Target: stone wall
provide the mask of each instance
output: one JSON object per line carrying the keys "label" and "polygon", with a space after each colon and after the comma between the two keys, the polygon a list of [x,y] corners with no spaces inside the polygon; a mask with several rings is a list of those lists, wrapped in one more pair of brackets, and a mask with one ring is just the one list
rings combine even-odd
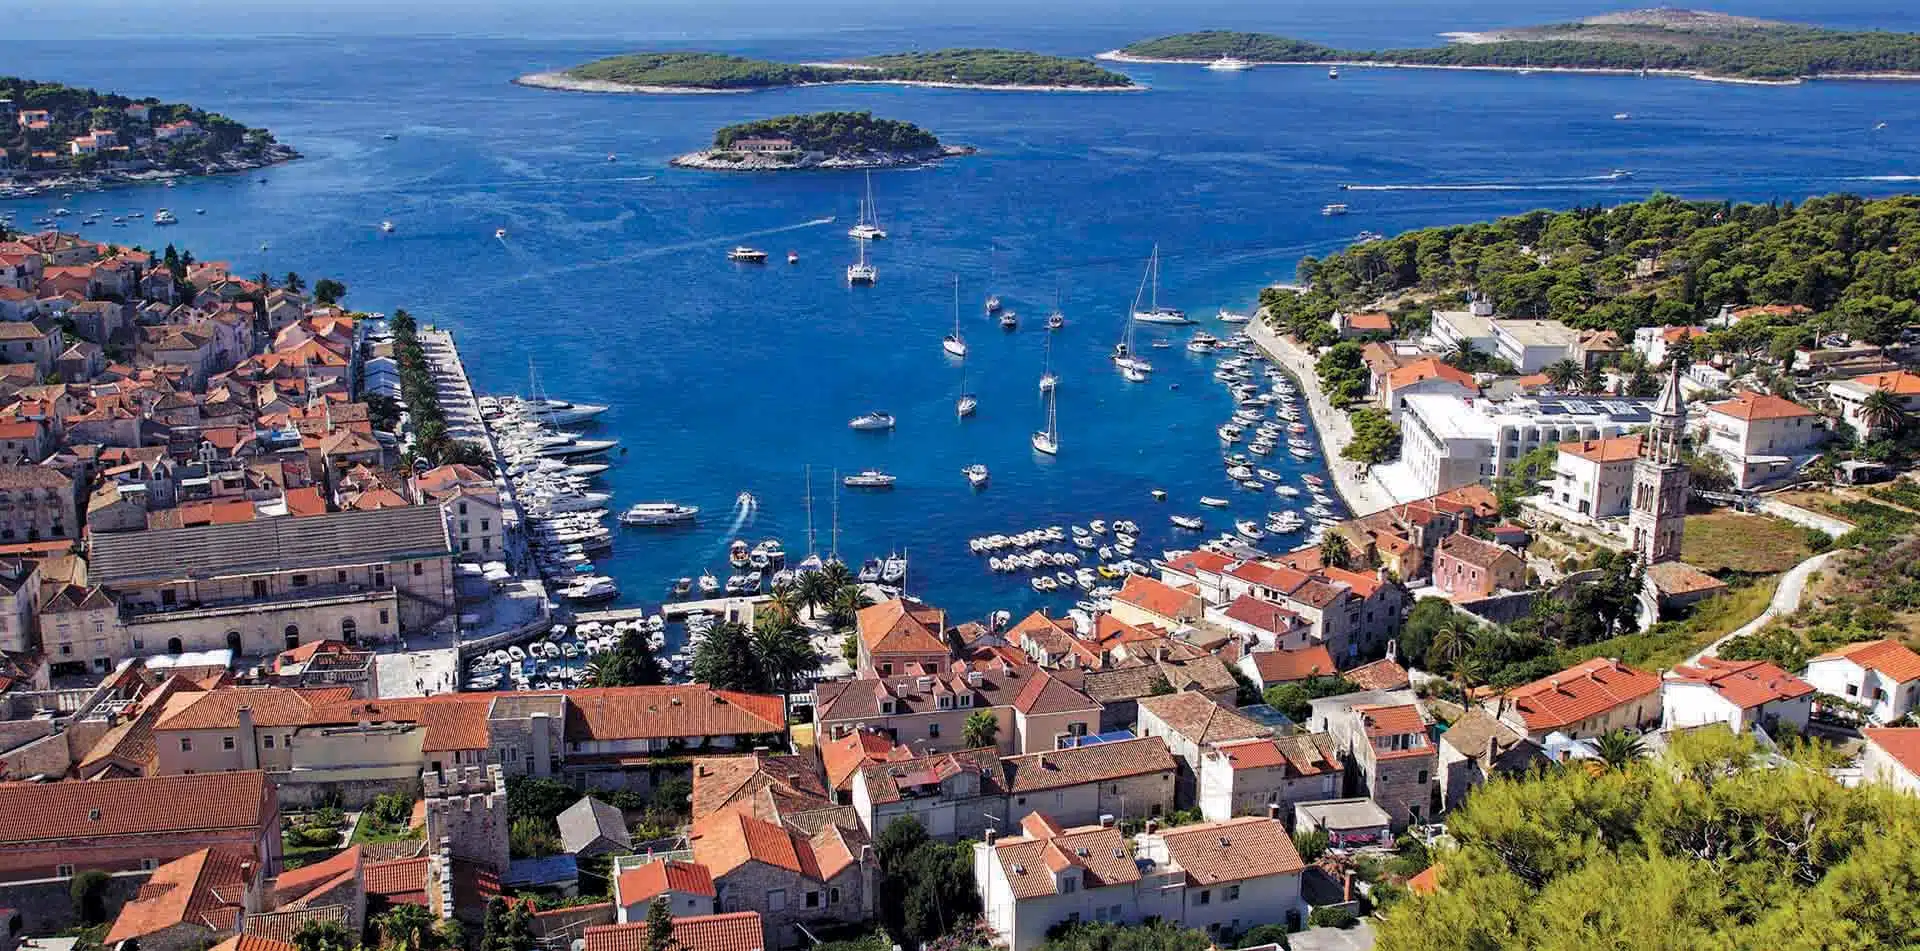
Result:
{"label": "stone wall", "polygon": [[[871,916],[868,867],[858,860],[828,882],[821,883],[761,862],[747,862],[715,882],[721,912],[756,911],[762,915],[767,949],[791,948],[805,944],[804,937],[795,933],[795,923],[816,931],[820,925],[860,923]],[[818,904],[808,908],[807,897],[812,892]],[[838,901],[832,900],[837,889]]]}
{"label": "stone wall", "polygon": [[[72,880],[67,878],[52,878],[10,883],[0,886],[0,907],[13,908],[21,914],[25,934],[51,934],[79,923],[74,911],[71,895]],[[104,895],[104,906],[109,918],[116,916],[121,906],[131,900],[152,874],[148,871],[127,871],[111,874]]]}
{"label": "stone wall", "polygon": [[279,804],[283,810],[308,810],[331,804],[347,810],[366,808],[378,794],[399,793],[418,799],[421,787],[419,779],[413,776],[397,779],[351,780],[332,780],[325,782],[301,782],[294,774],[274,773]]}
{"label": "stone wall", "polygon": [[532,915],[531,930],[536,941],[547,947],[571,946],[573,940],[582,938],[585,928],[615,923],[615,906],[609,901],[594,904],[559,908],[536,912]]}

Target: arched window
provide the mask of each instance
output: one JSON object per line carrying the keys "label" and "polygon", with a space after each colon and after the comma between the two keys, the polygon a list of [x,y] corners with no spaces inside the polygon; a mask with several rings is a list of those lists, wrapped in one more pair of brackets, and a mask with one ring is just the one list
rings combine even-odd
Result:
{"label": "arched window", "polygon": [[300,633],[297,625],[290,624],[285,627],[285,644],[286,648],[291,649],[299,646],[300,642]]}
{"label": "arched window", "polygon": [[349,644],[356,644],[357,632],[357,623],[352,617],[342,619],[340,626],[342,640]]}
{"label": "arched window", "polygon": [[226,636],[226,644],[229,650],[237,657],[243,653],[243,644],[242,635],[237,631],[229,631]]}
{"label": "arched window", "polygon": [[184,648],[181,639],[177,637],[172,637],[167,642],[167,652],[172,655],[178,655],[184,652]]}

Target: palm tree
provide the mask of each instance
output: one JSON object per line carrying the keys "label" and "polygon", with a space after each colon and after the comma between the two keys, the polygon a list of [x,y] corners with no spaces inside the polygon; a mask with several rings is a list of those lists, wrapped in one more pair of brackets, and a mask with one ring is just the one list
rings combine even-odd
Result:
{"label": "palm tree", "polygon": [[776,611],[757,621],[751,636],[752,648],[762,675],[769,685],[781,693],[783,704],[783,725],[791,747],[790,720],[790,696],[799,680],[812,676],[819,668],[819,659],[810,640],[791,615]]}
{"label": "palm tree", "polygon": [[1471,690],[1475,687],[1486,683],[1487,663],[1482,657],[1467,653],[1451,663],[1450,671],[1456,684],[1461,692],[1463,703],[1470,703],[1472,699]]}
{"label": "palm tree", "polygon": [[963,744],[968,750],[996,746],[999,727],[998,720],[992,712],[987,710],[979,710],[970,715],[965,722],[963,729]]}
{"label": "palm tree", "polygon": [[[797,619],[807,604],[802,582],[790,581],[774,586],[768,608],[783,612],[788,618]],[[814,573],[809,572],[809,577]]]}
{"label": "palm tree", "polygon": [[435,923],[435,919],[425,906],[412,904],[399,904],[379,918],[380,929],[387,939],[406,951],[419,951],[427,935]]}
{"label": "palm tree", "polygon": [[1545,367],[1543,372],[1555,389],[1562,392],[1570,391],[1573,383],[1580,377],[1581,369],[1573,360],[1564,358]]}
{"label": "palm tree", "polygon": [[1337,534],[1328,534],[1322,541],[1318,550],[1323,566],[1345,569],[1351,568],[1353,555],[1350,545],[1344,536]]}
{"label": "palm tree", "polygon": [[1478,353],[1471,340],[1464,338],[1459,340],[1444,362],[1461,369],[1465,369],[1475,364],[1478,358]]}
{"label": "palm tree", "polygon": [[808,610],[810,618],[817,615],[818,611],[828,605],[837,586],[833,582],[828,576],[826,571],[808,571],[800,577],[796,585],[804,607]]}
{"label": "palm tree", "polygon": [[843,562],[837,560],[827,562],[820,573],[826,581],[830,592],[837,592],[845,586],[855,584],[857,580],[851,569]]}
{"label": "palm tree", "polygon": [[1860,414],[1869,431],[1897,432],[1903,427],[1905,410],[1903,401],[1892,393],[1884,389],[1877,389],[1863,400],[1860,407]]}
{"label": "palm tree", "polygon": [[1625,770],[1629,765],[1645,756],[1647,752],[1643,739],[1639,736],[1623,730],[1617,730],[1600,736],[1595,744],[1602,762],[1611,770]]}
{"label": "palm tree", "polygon": [[305,286],[304,280],[297,272],[289,271],[283,279],[282,286],[290,292],[297,293],[301,292]]}
{"label": "palm tree", "polygon": [[1478,628],[1457,613],[1450,613],[1433,633],[1428,650],[1428,660],[1433,667],[1451,670],[1471,653],[1478,639]]}
{"label": "palm tree", "polygon": [[829,624],[836,631],[844,631],[854,626],[860,610],[873,603],[858,584],[847,584],[837,588],[829,602],[828,615]]}

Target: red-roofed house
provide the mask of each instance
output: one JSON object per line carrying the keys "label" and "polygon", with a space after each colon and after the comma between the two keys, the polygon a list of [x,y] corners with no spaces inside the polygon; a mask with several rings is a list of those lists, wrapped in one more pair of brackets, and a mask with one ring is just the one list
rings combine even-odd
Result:
{"label": "red-roofed house", "polygon": [[717,891],[707,867],[696,863],[662,858],[637,867],[624,867],[614,879],[614,903],[617,910],[617,920],[622,923],[644,921],[651,905],[656,899],[666,898],[670,912],[676,917],[714,914]]}
{"label": "red-roofed house", "polygon": [[1119,593],[1112,598],[1111,613],[1120,620],[1131,625],[1156,625],[1169,632],[1176,632],[1199,621],[1203,616],[1204,602],[1196,592],[1175,587],[1164,582],[1140,575],[1130,575]]}
{"label": "red-roofed house", "polygon": [[1626,666],[1611,658],[1598,657],[1515,689],[1495,701],[1497,717],[1537,743],[1556,731],[1574,739],[1597,737],[1621,729],[1647,729],[1661,722],[1660,677]]}
{"label": "red-roofed house", "polygon": [[1405,397],[1412,394],[1434,393],[1468,397],[1478,396],[1481,392],[1471,375],[1430,356],[1399,367],[1387,373],[1383,379],[1382,399],[1392,418],[1397,422]]}
{"label": "red-roofed house", "polygon": [[1910,727],[1897,728],[1871,727],[1861,731],[1865,741],[1860,762],[1862,778],[1866,781],[1880,783],[1911,795],[1920,795],[1920,728]]}
{"label": "red-roofed house", "polygon": [[911,665],[938,667],[948,660],[950,652],[945,639],[946,624],[943,610],[910,599],[896,598],[860,610],[857,616],[858,670],[862,677],[888,676]]}
{"label": "red-roofed house", "polygon": [[1737,733],[1746,733],[1756,725],[1772,733],[1780,723],[1790,724],[1795,733],[1804,731],[1811,711],[1814,687],[1765,660],[1729,661],[1707,655],[1692,665],[1682,665],[1667,673],[1662,685],[1663,728],[1687,728],[1715,722],[1725,723]]}
{"label": "red-roofed house", "polygon": [[1439,811],[1438,748],[1430,734],[1428,717],[1417,703],[1394,705],[1360,705],[1346,711],[1344,723],[1334,723],[1332,732],[1351,758],[1361,790],[1389,815],[1394,831],[1425,821]]}
{"label": "red-roofed house", "polygon": [[[1294,651],[1316,649],[1324,653],[1326,649],[1323,644],[1309,644],[1309,624],[1296,612],[1282,604],[1246,594],[1236,598],[1223,609],[1209,612],[1209,619],[1237,636],[1256,653],[1281,653],[1292,647]],[[1242,655],[1240,666],[1245,671],[1249,655]],[[1333,665],[1329,662],[1326,669],[1330,672]]]}
{"label": "red-roofed house", "polygon": [[1455,533],[1442,540],[1437,548],[1434,563],[1433,580],[1436,587],[1454,601],[1471,601],[1486,598],[1502,590],[1519,590],[1525,587],[1525,562],[1515,553],[1501,546],[1468,535]]}
{"label": "red-roofed house", "polygon": [[1349,313],[1335,311],[1329,320],[1333,328],[1342,338],[1350,338],[1374,334],[1391,334],[1392,329],[1391,317],[1387,313],[1374,311]]}
{"label": "red-roofed house", "polygon": [[1829,435],[1822,416],[1805,407],[1775,395],[1741,392],[1732,399],[1707,405],[1707,437],[1704,449],[1722,457],[1728,464],[1739,488],[1744,489],[1791,473],[1804,458],[1816,451]]}
{"label": "red-roofed house", "polygon": [[1334,675],[1339,671],[1331,655],[1323,645],[1315,644],[1301,649],[1257,651],[1243,655],[1238,664],[1239,670],[1250,679],[1256,688],[1263,691],[1272,685]]}
{"label": "red-roofed house", "polygon": [[1896,641],[1884,639],[1851,644],[1810,659],[1803,675],[1816,691],[1865,706],[1874,723],[1894,723],[1920,705],[1920,655]]}
{"label": "red-roofed house", "polygon": [[1238,816],[1266,816],[1270,807],[1279,806],[1281,816],[1290,819],[1294,803],[1335,798],[1340,794],[1343,766],[1333,738],[1328,734],[1300,734],[1284,737],[1249,738],[1217,743],[1202,754],[1198,778],[1198,804],[1206,819],[1216,821]]}
{"label": "red-roofed house", "polygon": [[146,951],[181,951],[199,948],[237,933],[250,904],[258,909],[263,869],[250,848],[219,846],[202,849],[158,867],[131,900],[122,906],[102,944],[117,948],[127,941]]}
{"label": "red-roofed house", "polygon": [[1559,443],[1554,479],[1546,488],[1547,493],[1562,509],[1594,518],[1605,518],[1626,515],[1628,508],[1633,469],[1641,447],[1641,437],[1637,435]]}
{"label": "red-roofed house", "polygon": [[1870,438],[1887,425],[1884,420],[1875,425],[1864,409],[1864,402],[1876,392],[1885,392],[1895,398],[1906,413],[1911,413],[1920,408],[1920,375],[1903,369],[1887,372],[1870,374],[1828,384],[1827,390],[1839,406],[1841,418],[1863,438]]}
{"label": "red-roofed house", "polygon": [[808,940],[800,925],[808,929],[865,921],[872,916],[874,864],[864,836],[856,829],[845,829],[829,821],[811,838],[789,828],[733,811],[722,811],[697,822],[692,833],[693,859],[709,871],[718,907],[724,912],[754,911],[762,917],[767,948],[803,946]]}
{"label": "red-roofed house", "polygon": [[[768,946],[761,916],[751,911],[724,914],[677,917],[674,922],[673,940],[677,951],[764,951]],[[583,951],[650,951],[646,922],[638,921],[634,923],[592,926],[583,931]]]}

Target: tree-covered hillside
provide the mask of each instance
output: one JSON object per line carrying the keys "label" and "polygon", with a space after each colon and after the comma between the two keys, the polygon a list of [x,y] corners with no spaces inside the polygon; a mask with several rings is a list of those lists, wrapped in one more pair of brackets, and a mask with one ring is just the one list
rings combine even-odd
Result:
{"label": "tree-covered hillside", "polygon": [[1130,77],[1101,67],[1091,61],[1019,51],[984,49],[952,49],[939,51],[893,54],[866,58],[859,61],[862,65],[878,67],[889,79],[988,85],[1091,87],[1124,87],[1132,85]]}
{"label": "tree-covered hillside", "polygon": [[1809,338],[1819,328],[1843,329],[1874,342],[1888,342],[1917,317],[1914,302],[1920,299],[1920,195],[1871,200],[1839,194],[1795,204],[1693,203],[1664,195],[1620,206],[1533,212],[1485,223],[1424,229],[1353,247],[1321,259],[1306,258],[1297,269],[1306,293],[1268,290],[1262,300],[1278,323],[1309,340],[1321,335],[1331,311],[1403,296],[1450,299],[1470,289],[1489,295],[1496,309],[1511,316],[1556,318],[1580,329],[1613,329],[1626,335],[1639,326],[1696,323],[1715,314],[1722,305],[1792,304],[1810,308],[1812,316],[1744,321],[1734,332],[1750,335],[1771,330],[1794,340]]}
{"label": "tree-covered hillside", "polygon": [[847,66],[791,64],[706,52],[667,53],[645,52],[609,57],[566,70],[571,77],[630,85],[698,89],[755,89],[825,82],[904,81],[955,83],[974,85],[1054,86],[1091,88],[1130,87],[1131,79],[1085,60],[1016,51],[984,49],[955,49],[882,55],[858,60]]}
{"label": "tree-covered hillside", "polygon": [[[16,114],[47,111],[46,125],[19,121],[13,116],[0,117],[0,147],[20,168],[55,169],[69,165],[87,170],[105,160],[98,155],[72,156],[68,142],[97,130],[111,130],[128,150],[127,159],[145,158],[165,167],[184,169],[231,154],[246,156],[263,155],[275,140],[268,130],[248,127],[225,116],[180,103],[164,103],[153,97],[138,99],[63,84],[0,76],[0,100],[11,100]],[[179,121],[192,122],[203,134],[165,142],[154,141],[156,127]],[[52,159],[34,156],[55,153]]]}
{"label": "tree-covered hillside", "polygon": [[799,149],[841,155],[869,152],[912,153],[938,149],[941,143],[934,135],[908,122],[874,118],[870,112],[826,112],[803,115],[787,115],[723,127],[714,134],[714,148],[729,149],[740,139],[761,138],[787,138]]}
{"label": "tree-covered hillside", "polygon": [[573,77],[631,85],[719,89],[745,89],[837,81],[845,78],[846,70],[789,64],[714,53],[695,52],[683,53],[642,52],[605,58],[572,68],[566,72]]}

